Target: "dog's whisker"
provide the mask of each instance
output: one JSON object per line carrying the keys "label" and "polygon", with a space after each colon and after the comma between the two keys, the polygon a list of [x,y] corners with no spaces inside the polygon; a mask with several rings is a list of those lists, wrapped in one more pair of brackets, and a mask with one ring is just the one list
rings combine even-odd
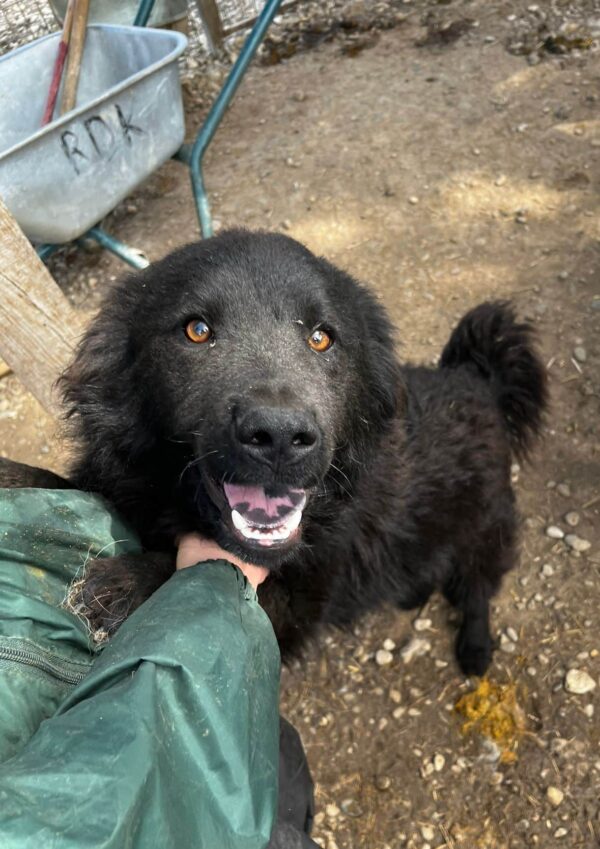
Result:
{"label": "dog's whisker", "polygon": [[187,471],[196,466],[204,459],[209,456],[218,453],[215,449],[207,452],[199,457],[193,459],[185,466],[180,475],[178,480],[178,484],[181,485],[183,478]]}

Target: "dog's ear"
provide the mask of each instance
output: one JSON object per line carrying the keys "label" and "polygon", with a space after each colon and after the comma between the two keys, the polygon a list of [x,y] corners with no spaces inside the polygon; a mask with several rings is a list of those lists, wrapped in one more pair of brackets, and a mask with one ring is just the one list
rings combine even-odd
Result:
{"label": "dog's ear", "polygon": [[122,476],[124,466],[147,448],[153,439],[146,426],[146,418],[143,414],[144,396],[138,391],[140,382],[136,380],[136,357],[130,330],[131,316],[135,314],[139,276],[132,276],[110,292],[100,312],[87,330],[78,347],[73,361],[58,382],[66,407],[66,417],[69,422],[71,434],[79,446],[80,454],[74,472],[76,483],[84,488],[100,489]]}
{"label": "dog's ear", "polygon": [[395,415],[404,397],[404,392],[400,374],[399,362],[396,356],[394,340],[394,330],[385,309],[372,293],[359,285],[357,292],[358,312],[362,319],[364,328],[360,336],[360,346],[359,367],[362,372],[363,417],[369,421],[371,427],[382,425]]}

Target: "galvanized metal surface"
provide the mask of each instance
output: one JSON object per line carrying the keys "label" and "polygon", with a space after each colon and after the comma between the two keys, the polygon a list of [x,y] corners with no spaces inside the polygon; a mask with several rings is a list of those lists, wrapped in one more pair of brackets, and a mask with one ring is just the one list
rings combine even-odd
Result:
{"label": "galvanized metal surface", "polygon": [[59,35],[55,33],[0,58],[0,195],[26,234],[35,242],[66,242],[77,238],[106,215],[144,179],[179,149],[184,137],[184,121],[177,62],[187,43],[181,33],[94,24],[88,31],[76,110],[40,129],[41,117]]}

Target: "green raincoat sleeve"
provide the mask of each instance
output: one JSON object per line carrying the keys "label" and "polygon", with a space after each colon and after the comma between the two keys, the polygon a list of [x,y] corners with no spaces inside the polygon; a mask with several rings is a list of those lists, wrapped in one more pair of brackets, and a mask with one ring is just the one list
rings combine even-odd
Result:
{"label": "green raincoat sleeve", "polygon": [[0,846],[4,849],[126,849],[261,849],[267,845],[275,818],[277,798],[279,654],[270,623],[241,572],[223,560],[201,564],[174,575],[153,597],[129,618],[102,652],[94,648],[84,624],[62,604],[84,558],[136,549],[138,543],[99,499],[76,492],[44,490],[0,490],[0,703],[8,693],[6,710],[0,710],[0,749],[6,758],[0,766]]}

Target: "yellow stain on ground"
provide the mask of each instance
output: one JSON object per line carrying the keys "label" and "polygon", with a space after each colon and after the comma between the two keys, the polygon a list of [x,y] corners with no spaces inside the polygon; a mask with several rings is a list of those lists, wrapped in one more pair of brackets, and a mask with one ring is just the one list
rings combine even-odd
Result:
{"label": "yellow stain on ground", "polygon": [[464,719],[461,729],[464,734],[476,733],[494,742],[501,751],[500,759],[502,763],[510,763],[516,760],[516,751],[525,730],[525,714],[518,702],[517,686],[513,683],[499,684],[483,678],[475,689],[461,697],[455,705],[455,710]]}

